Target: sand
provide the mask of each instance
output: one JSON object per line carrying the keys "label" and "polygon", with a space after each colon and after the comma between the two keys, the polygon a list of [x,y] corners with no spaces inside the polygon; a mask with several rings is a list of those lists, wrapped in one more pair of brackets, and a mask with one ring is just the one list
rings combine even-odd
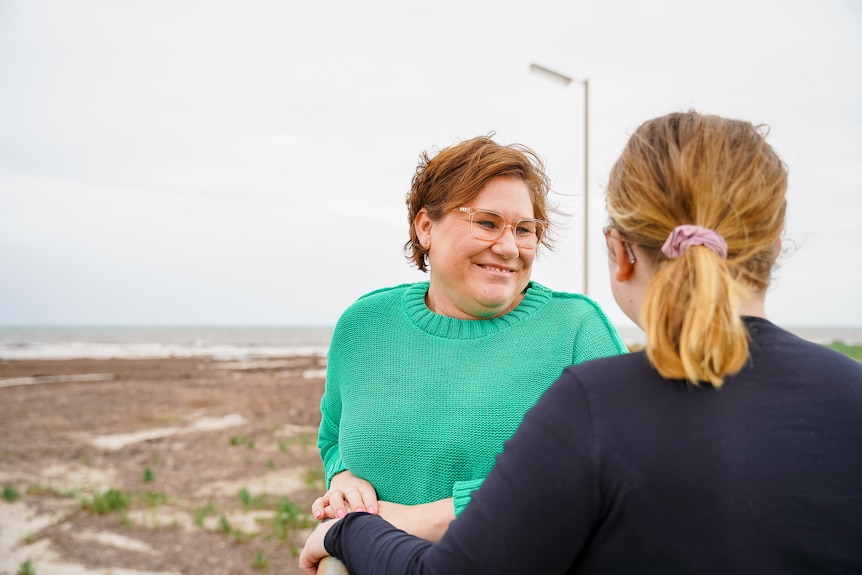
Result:
{"label": "sand", "polygon": [[[38,575],[112,574],[117,575],[165,574],[298,573],[296,556],[313,522],[307,513],[312,499],[323,491],[321,464],[315,444],[325,360],[317,357],[290,357],[248,362],[219,362],[205,359],[0,361],[0,484],[6,497],[0,500],[0,574],[15,575],[27,560]],[[129,509],[100,514],[89,511],[88,505],[111,488],[130,498]],[[285,534],[272,526],[278,499],[289,498],[299,515]]]}

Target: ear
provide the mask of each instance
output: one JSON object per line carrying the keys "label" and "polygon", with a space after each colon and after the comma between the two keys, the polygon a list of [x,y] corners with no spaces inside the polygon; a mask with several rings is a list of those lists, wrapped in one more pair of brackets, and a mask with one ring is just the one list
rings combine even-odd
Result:
{"label": "ear", "polygon": [[614,274],[615,278],[618,282],[624,282],[629,280],[634,272],[636,262],[630,261],[629,256],[625,248],[624,242],[616,234],[612,234],[609,238],[609,246],[612,250],[612,256],[615,266]]}
{"label": "ear", "polygon": [[431,231],[433,226],[433,222],[430,217],[426,208],[422,207],[414,219],[414,227],[420,242],[426,248],[430,247],[431,235]]}

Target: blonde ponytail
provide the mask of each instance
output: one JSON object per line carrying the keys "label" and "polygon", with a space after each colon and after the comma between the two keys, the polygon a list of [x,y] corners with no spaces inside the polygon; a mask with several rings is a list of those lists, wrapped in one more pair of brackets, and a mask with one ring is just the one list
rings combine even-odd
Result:
{"label": "blonde ponytail", "polygon": [[707,248],[698,246],[687,250],[679,257],[666,263],[656,274],[648,286],[642,311],[642,324],[646,329],[646,354],[661,376],[668,379],[685,379],[692,383],[707,382],[719,388],[725,376],[738,372],[748,359],[748,343],[746,330],[738,312],[739,288],[729,273],[726,262]]}
{"label": "blonde ponytail", "polygon": [[721,386],[725,378],[741,370],[748,360],[748,335],[740,313],[740,299],[766,289],[784,225],[787,170],[757,127],[745,122],[688,112],[671,114],[646,122],[635,131],[612,170],[606,194],[606,208],[614,226],[627,243],[637,246],[653,270],[641,310],[640,324],[646,332],[646,353],[650,362],[664,378]]}

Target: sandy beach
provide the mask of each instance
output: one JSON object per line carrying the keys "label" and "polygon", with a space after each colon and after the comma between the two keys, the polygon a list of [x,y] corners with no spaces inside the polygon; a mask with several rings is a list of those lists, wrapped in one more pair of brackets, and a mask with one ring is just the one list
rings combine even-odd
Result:
{"label": "sandy beach", "polygon": [[44,360],[0,361],[0,483],[5,497],[0,502],[0,574],[76,575],[87,573],[123,575],[166,574],[298,573],[295,556],[313,523],[307,512],[314,497],[322,491],[322,469],[315,444],[323,382],[323,357],[287,357],[243,362],[202,359]]}

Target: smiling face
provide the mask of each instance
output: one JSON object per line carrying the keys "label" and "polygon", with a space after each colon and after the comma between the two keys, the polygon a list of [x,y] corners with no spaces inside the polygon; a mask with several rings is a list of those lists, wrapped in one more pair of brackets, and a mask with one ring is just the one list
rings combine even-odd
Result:
{"label": "smiling face", "polygon": [[[416,217],[415,226],[420,239],[427,250],[430,267],[430,285],[427,297],[427,305],[434,313],[461,319],[483,319],[503,315],[516,307],[522,299],[522,293],[529,281],[536,250],[517,247],[512,230],[508,226],[501,237],[494,241],[484,241],[471,236],[469,214],[452,210],[436,221],[432,221],[424,208]],[[524,218],[534,218],[534,212],[528,187],[522,180],[509,177],[496,177],[489,181],[467,207],[497,212],[511,222]]]}

